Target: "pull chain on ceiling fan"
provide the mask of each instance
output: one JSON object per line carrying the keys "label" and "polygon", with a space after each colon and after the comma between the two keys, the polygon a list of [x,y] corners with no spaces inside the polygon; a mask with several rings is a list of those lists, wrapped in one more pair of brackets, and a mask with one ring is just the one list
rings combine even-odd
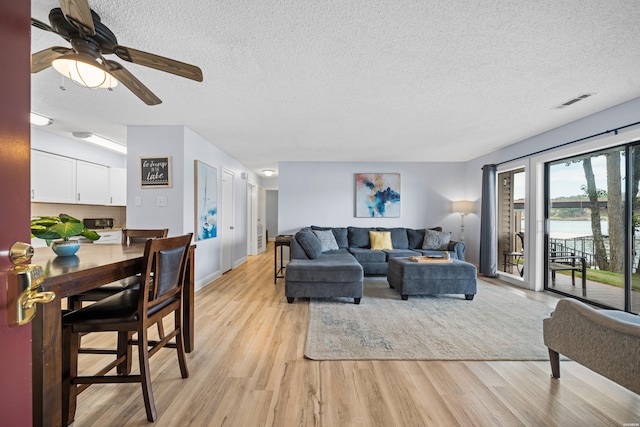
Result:
{"label": "pull chain on ceiling fan", "polygon": [[201,69],[196,66],[157,55],[119,45],[116,36],[102,23],[98,14],[91,10],[87,0],[60,0],[60,8],[53,8],[49,14],[50,25],[32,18],[32,25],[37,28],[58,34],[71,44],[71,48],[56,46],[32,54],[31,65],[31,73],[37,73],[52,66],[60,73],[82,86],[93,88],[113,88],[120,82],[144,102],[148,105],[156,105],[162,102],[157,96],[118,62],[104,58],[103,55],[114,54],[122,60],[173,74],[182,77],[201,82],[203,78]]}

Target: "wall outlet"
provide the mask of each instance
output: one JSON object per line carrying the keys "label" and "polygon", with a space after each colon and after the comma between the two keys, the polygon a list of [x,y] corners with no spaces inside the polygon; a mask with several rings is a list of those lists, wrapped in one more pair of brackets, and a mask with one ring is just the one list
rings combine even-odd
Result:
{"label": "wall outlet", "polygon": [[167,197],[165,196],[157,196],[156,202],[156,206],[159,207],[166,207],[168,204]]}

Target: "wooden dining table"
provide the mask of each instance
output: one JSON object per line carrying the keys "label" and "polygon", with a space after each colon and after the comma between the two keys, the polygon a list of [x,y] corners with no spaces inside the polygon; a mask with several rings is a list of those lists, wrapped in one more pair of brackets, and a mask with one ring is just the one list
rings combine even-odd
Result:
{"label": "wooden dining table", "polygon": [[[32,324],[33,425],[47,427],[62,426],[62,336],[61,315],[64,298],[116,281],[141,273],[143,264],[144,244],[125,246],[117,244],[83,244],[75,256],[57,257],[49,247],[36,248],[31,263],[39,265],[44,269],[45,278],[41,290],[55,292],[55,298],[52,302],[38,305],[37,312]],[[184,287],[183,327],[186,353],[194,350],[194,259],[195,244],[190,247],[190,253]]]}

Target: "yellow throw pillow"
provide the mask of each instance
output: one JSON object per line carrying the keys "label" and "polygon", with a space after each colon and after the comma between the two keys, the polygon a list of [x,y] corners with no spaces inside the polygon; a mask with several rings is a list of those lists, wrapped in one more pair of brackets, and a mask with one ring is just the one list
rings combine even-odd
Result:
{"label": "yellow throw pillow", "polygon": [[387,231],[384,232],[380,231],[369,231],[369,235],[371,244],[371,249],[376,250],[391,250],[393,249],[391,237],[391,232]]}

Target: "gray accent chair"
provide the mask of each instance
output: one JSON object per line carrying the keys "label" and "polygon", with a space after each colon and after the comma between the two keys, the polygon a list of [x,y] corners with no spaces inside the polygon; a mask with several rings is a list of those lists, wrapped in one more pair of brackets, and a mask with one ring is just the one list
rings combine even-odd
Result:
{"label": "gray accent chair", "polygon": [[559,301],[551,317],[543,320],[544,343],[548,347],[551,365],[552,377],[560,378],[559,353],[608,378],[633,392],[640,394],[640,316],[616,310],[599,310],[577,300],[568,297]]}

